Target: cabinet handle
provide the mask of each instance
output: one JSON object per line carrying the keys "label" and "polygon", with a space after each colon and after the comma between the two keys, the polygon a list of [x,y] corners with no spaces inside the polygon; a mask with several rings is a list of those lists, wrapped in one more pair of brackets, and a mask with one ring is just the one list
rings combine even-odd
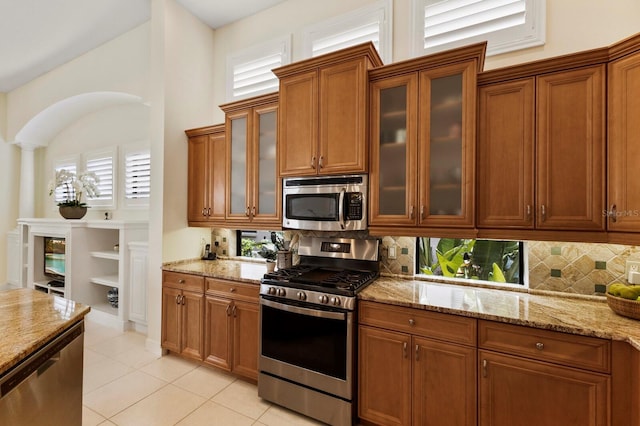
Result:
{"label": "cabinet handle", "polygon": [[530,220],[531,218],[531,205],[527,205],[526,208],[526,216],[527,220]]}
{"label": "cabinet handle", "polygon": [[227,305],[226,309],[225,310],[227,316],[230,316],[230,309],[231,305]]}
{"label": "cabinet handle", "polygon": [[206,208],[203,207],[202,211],[202,215],[205,216],[206,216]]}
{"label": "cabinet handle", "polygon": [[183,294],[181,297],[181,304],[184,305],[185,305],[185,300],[186,300]]}
{"label": "cabinet handle", "polygon": [[180,295],[177,295],[176,298],[176,304],[180,305],[178,304],[180,304]]}
{"label": "cabinet handle", "polygon": [[319,161],[319,168],[323,168],[323,156],[320,156]]}
{"label": "cabinet handle", "polygon": [[419,349],[419,345],[417,343],[415,346],[415,357],[416,361],[419,361],[419,353],[420,353]]}
{"label": "cabinet handle", "polygon": [[234,318],[237,317],[237,307],[234,303],[234,305],[232,309],[232,314]]}
{"label": "cabinet handle", "polygon": [[421,219],[425,219],[425,206],[423,205],[421,205],[420,210],[420,217]]}
{"label": "cabinet handle", "polygon": [[314,169],[316,169],[316,158],[317,157],[313,156],[311,162],[311,167]]}
{"label": "cabinet handle", "polygon": [[207,208],[207,216],[211,216],[211,208]]}
{"label": "cabinet handle", "polygon": [[230,292],[232,293],[236,292],[236,288],[232,288],[234,287],[230,288]]}
{"label": "cabinet handle", "polygon": [[536,349],[541,350],[545,349],[544,348],[544,344],[540,342],[539,342],[535,344],[536,348]]}
{"label": "cabinet handle", "polygon": [[487,377],[487,364],[488,364],[486,359],[484,359],[482,363],[482,375],[483,377]]}
{"label": "cabinet handle", "polygon": [[185,282],[185,280],[183,279],[179,279],[178,282],[180,284],[184,284]]}
{"label": "cabinet handle", "polygon": [[251,215],[251,219],[253,219],[256,215],[256,208],[254,205],[252,208]]}
{"label": "cabinet handle", "polygon": [[611,222],[616,223],[617,221],[617,208],[616,204],[613,204],[611,207],[609,217],[611,218]]}
{"label": "cabinet handle", "polygon": [[415,320],[413,319],[409,319],[409,325],[414,326],[415,324]]}
{"label": "cabinet handle", "polygon": [[543,204],[541,207],[541,211],[542,221],[544,222],[546,219],[546,206]]}
{"label": "cabinet handle", "polygon": [[411,205],[410,208],[410,219],[414,219],[414,216],[415,206]]}
{"label": "cabinet handle", "polygon": [[407,343],[405,342],[403,342],[403,357],[406,358],[407,358]]}
{"label": "cabinet handle", "polygon": [[247,206],[245,215],[247,216],[245,217],[250,217],[250,206]]}

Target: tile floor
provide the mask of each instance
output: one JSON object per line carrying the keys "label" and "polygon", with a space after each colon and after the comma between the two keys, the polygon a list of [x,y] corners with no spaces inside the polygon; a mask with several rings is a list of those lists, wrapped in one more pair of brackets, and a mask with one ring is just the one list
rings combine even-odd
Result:
{"label": "tile floor", "polygon": [[256,386],[214,369],[170,355],[159,358],[144,349],[145,335],[133,332],[120,332],[87,320],[85,336],[83,406],[83,426],[103,425],[134,426],[178,425],[182,426],[213,425],[235,426],[252,425],[280,426],[293,425],[321,425],[315,421],[264,401],[258,397]]}

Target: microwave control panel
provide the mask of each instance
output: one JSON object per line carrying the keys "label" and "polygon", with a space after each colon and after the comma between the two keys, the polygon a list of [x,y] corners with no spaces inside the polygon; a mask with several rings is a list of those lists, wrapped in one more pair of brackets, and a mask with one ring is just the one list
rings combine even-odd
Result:
{"label": "microwave control panel", "polygon": [[354,192],[350,193],[347,193],[345,197],[345,220],[361,220],[363,217],[363,197],[362,193],[358,192]]}

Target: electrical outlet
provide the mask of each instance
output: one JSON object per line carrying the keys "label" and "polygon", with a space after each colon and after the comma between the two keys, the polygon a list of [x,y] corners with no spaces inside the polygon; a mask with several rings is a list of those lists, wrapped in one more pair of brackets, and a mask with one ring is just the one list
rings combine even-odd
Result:
{"label": "electrical outlet", "polygon": [[630,283],[635,280],[632,274],[636,276],[637,277],[638,276],[634,274],[640,274],[640,261],[626,261],[625,272],[625,276]]}

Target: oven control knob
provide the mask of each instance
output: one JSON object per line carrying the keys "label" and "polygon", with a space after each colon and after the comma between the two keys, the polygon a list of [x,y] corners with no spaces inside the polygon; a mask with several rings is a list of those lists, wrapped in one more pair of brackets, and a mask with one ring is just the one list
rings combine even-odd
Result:
{"label": "oven control knob", "polygon": [[339,306],[341,303],[340,299],[337,297],[331,297],[330,302],[335,306]]}
{"label": "oven control knob", "polygon": [[277,291],[276,288],[272,287],[269,287],[267,293],[270,295],[276,295]]}
{"label": "oven control knob", "polygon": [[319,297],[319,301],[324,304],[328,303],[329,301],[329,300],[328,296],[324,295],[322,295]]}
{"label": "oven control knob", "polygon": [[306,293],[302,292],[298,292],[297,295],[298,299],[302,301],[305,301],[307,298]]}
{"label": "oven control knob", "polygon": [[284,297],[286,296],[286,290],[282,288],[278,288],[280,289],[277,289],[277,296]]}

